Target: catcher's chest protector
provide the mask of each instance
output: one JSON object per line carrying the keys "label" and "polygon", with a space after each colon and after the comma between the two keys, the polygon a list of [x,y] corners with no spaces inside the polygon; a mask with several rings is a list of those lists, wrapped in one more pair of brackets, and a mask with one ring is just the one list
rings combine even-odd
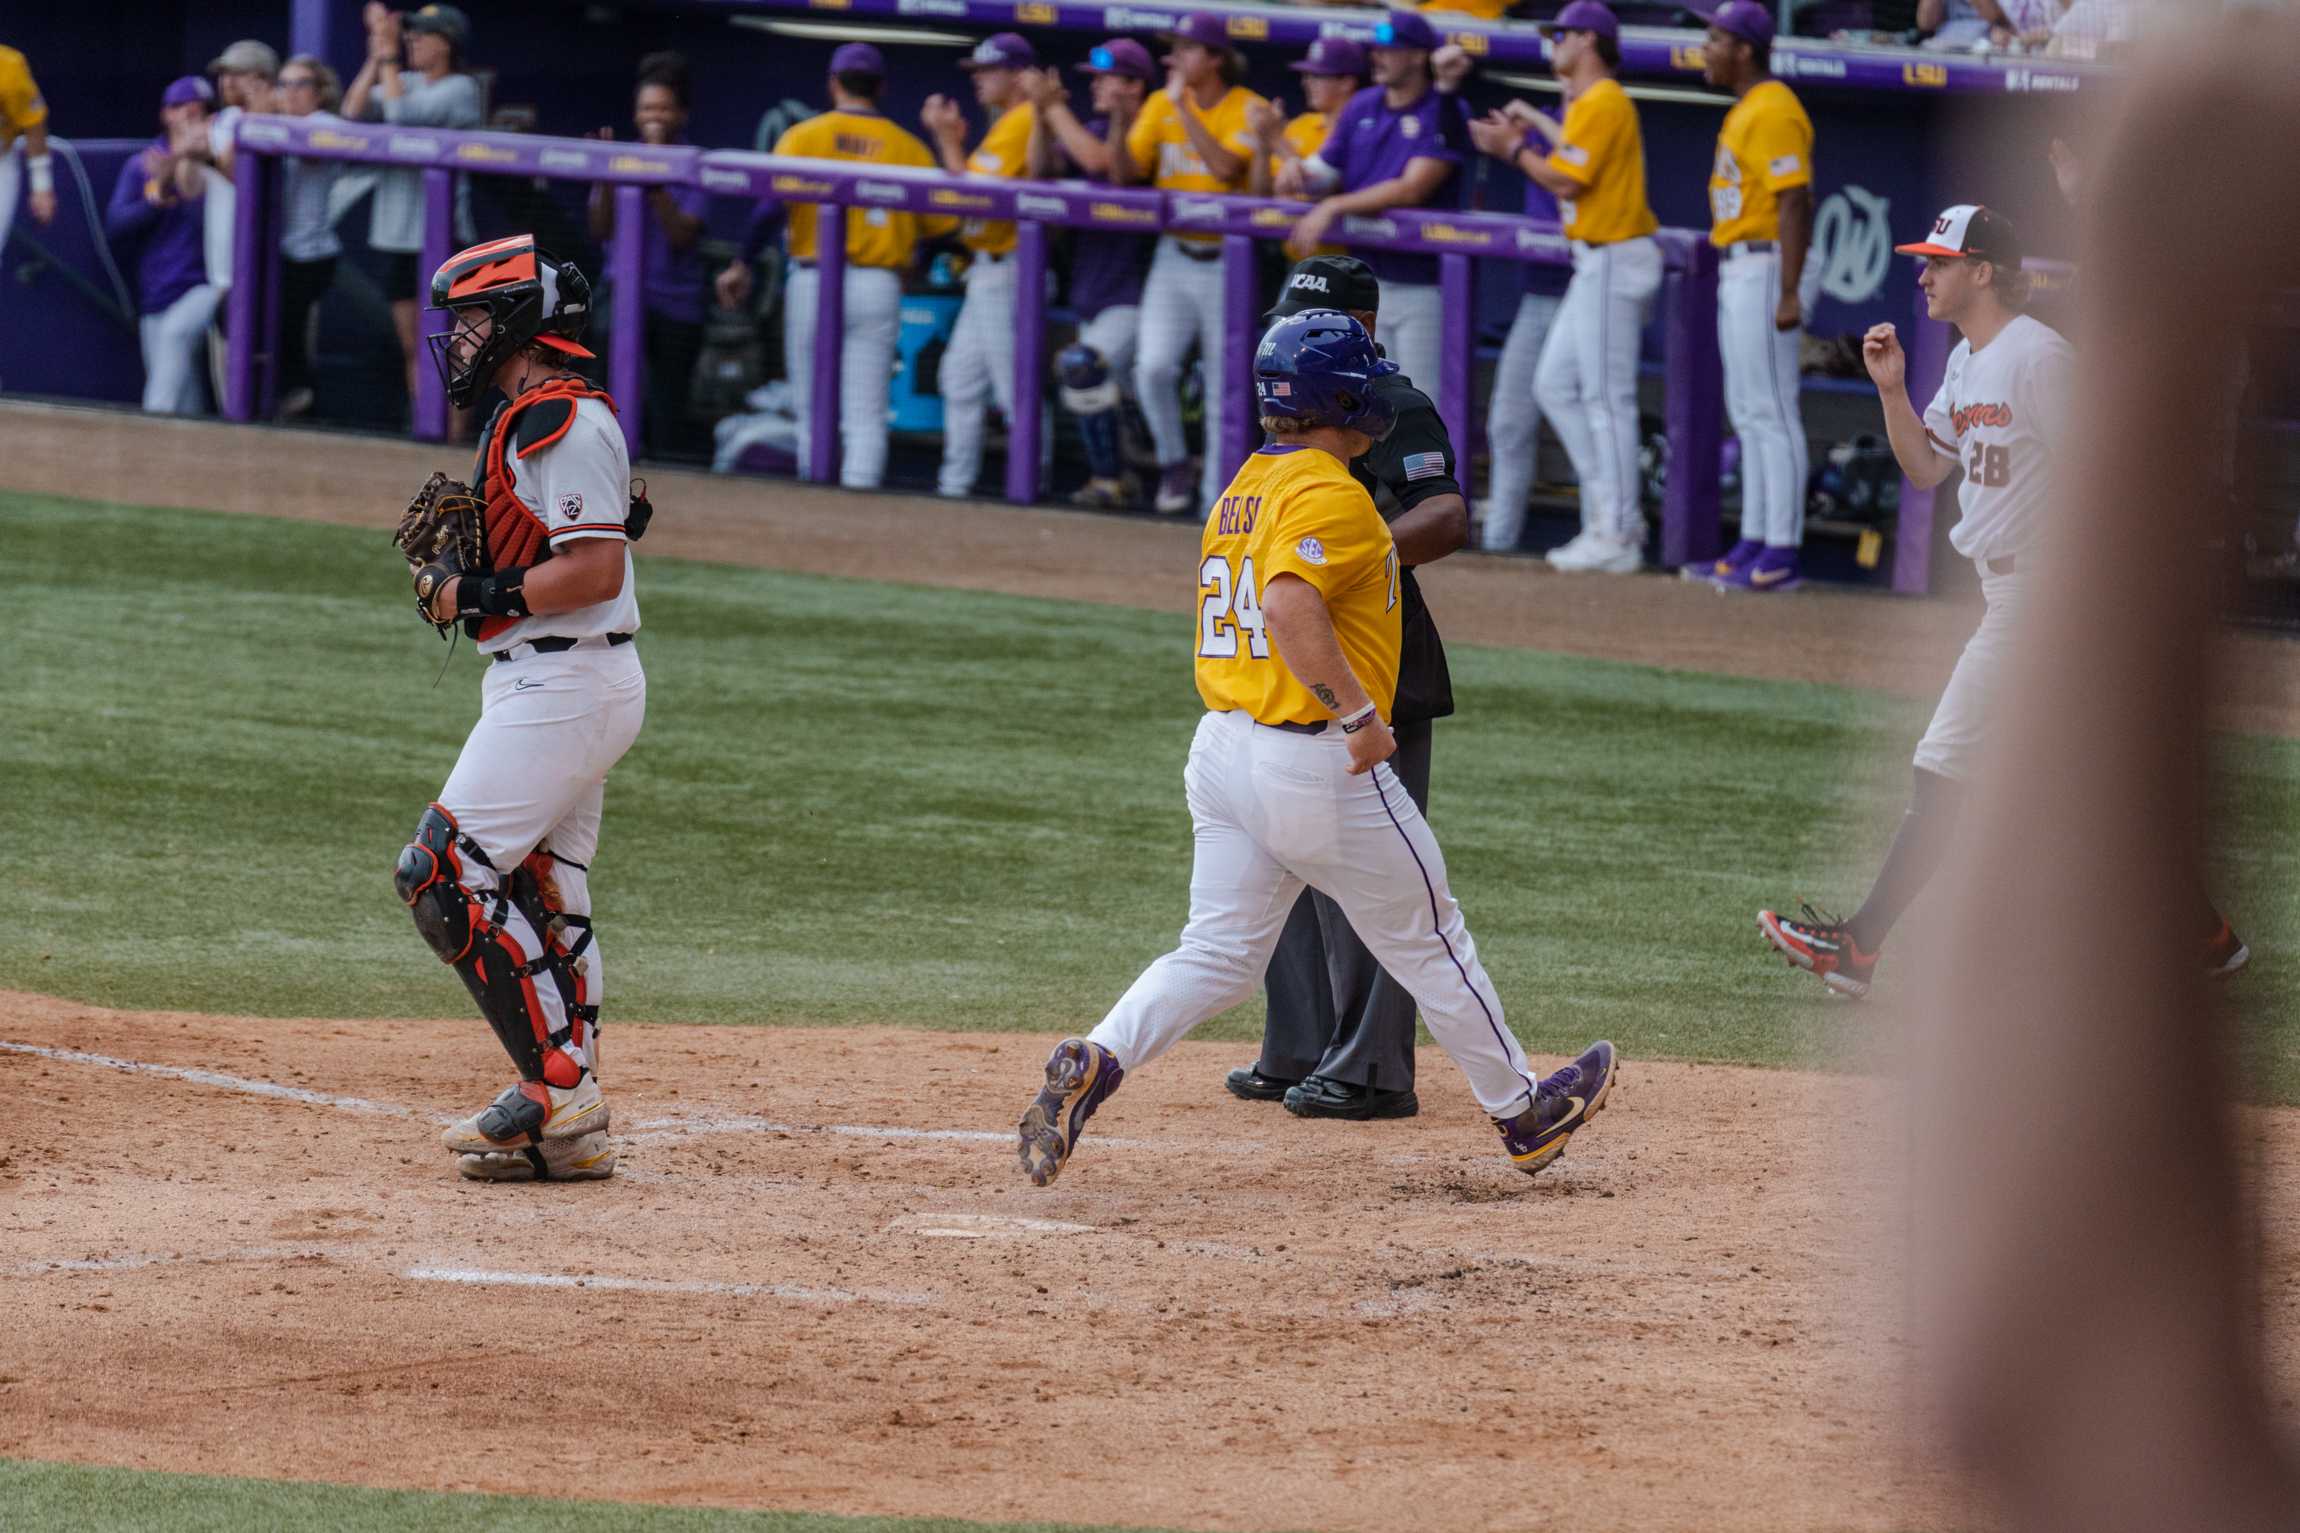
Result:
{"label": "catcher's chest protector", "polygon": [[[483,433],[475,476],[476,491],[483,502],[489,568],[497,571],[536,564],[548,559],[551,551],[544,522],[518,498],[514,488],[510,457],[526,458],[559,442],[573,425],[578,401],[587,398],[602,400],[615,409],[611,396],[578,377],[557,377],[529,390],[496,411]],[[499,616],[482,619],[473,638],[484,643],[520,619]]]}

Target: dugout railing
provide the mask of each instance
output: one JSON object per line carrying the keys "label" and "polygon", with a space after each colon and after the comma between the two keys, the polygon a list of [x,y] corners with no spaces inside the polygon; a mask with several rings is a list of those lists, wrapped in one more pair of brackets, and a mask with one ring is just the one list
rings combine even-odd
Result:
{"label": "dugout railing", "polygon": [[[225,416],[242,422],[270,414],[279,345],[277,208],[281,159],[293,155],[420,171],[427,204],[422,270],[435,270],[451,253],[454,180],[459,171],[611,184],[618,210],[609,263],[617,275],[607,327],[610,379],[626,438],[637,448],[642,425],[644,193],[649,186],[684,183],[724,197],[1015,221],[1020,292],[1045,291],[1049,228],[1063,226],[1142,233],[1191,232],[1222,240],[1228,358],[1223,441],[1207,445],[1240,462],[1253,447],[1250,360],[1263,300],[1254,243],[1283,240],[1304,211],[1303,203],[1054,182],[1004,181],[753,154],[496,133],[456,132],[253,115],[238,124],[235,282],[228,300]],[[1665,426],[1670,464],[1661,516],[1659,557],[1665,567],[1713,558],[1723,544],[1718,475],[1693,469],[1718,463],[1723,431],[1722,376],[1717,343],[1715,253],[1701,235],[1664,230],[1665,279],[1657,303],[1666,378]],[[1341,245],[1435,255],[1443,294],[1443,363],[1434,396],[1456,444],[1471,443],[1476,267],[1497,261],[1567,266],[1572,247],[1558,227],[1508,215],[1404,210],[1341,222],[1331,237]],[[820,298],[811,384],[809,476],[820,483],[836,480],[844,242],[825,239],[818,250]],[[1016,365],[1004,488],[1008,499],[1026,504],[1040,499],[1047,312],[1042,304],[1018,307]],[[434,368],[419,365],[412,424],[418,438],[445,440],[449,412]],[[1904,531],[1896,538],[1894,588],[1923,591],[1930,548]]]}

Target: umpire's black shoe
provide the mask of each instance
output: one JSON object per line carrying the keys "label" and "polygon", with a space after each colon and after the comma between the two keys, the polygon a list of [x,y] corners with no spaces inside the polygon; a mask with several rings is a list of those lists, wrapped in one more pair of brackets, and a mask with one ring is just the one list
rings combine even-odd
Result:
{"label": "umpire's black shoe", "polygon": [[1299,1082],[1268,1076],[1261,1072],[1257,1063],[1254,1067],[1232,1070],[1226,1075],[1225,1086],[1234,1095],[1247,1101],[1279,1101]]}
{"label": "umpire's black shoe", "polygon": [[1299,1117],[1344,1119],[1354,1121],[1409,1118],[1419,1114],[1418,1098],[1411,1088],[1387,1092],[1314,1074],[1284,1093],[1283,1104],[1289,1112]]}

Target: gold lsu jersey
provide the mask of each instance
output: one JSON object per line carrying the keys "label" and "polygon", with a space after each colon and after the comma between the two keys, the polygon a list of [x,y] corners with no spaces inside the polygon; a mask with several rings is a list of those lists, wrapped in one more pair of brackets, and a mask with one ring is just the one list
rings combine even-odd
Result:
{"label": "gold lsu jersey", "polygon": [[[777,140],[773,152],[777,155],[935,169],[939,163],[921,140],[877,113],[835,110],[796,123]],[[859,267],[907,268],[920,235],[945,234],[957,225],[955,218],[882,208],[848,208],[846,254],[850,262]],[[787,207],[787,248],[794,261],[810,262],[816,259],[818,207],[795,199]]]}
{"label": "gold lsu jersey", "polygon": [[15,139],[31,129],[46,123],[46,108],[23,53],[0,45],[0,153],[5,153]]}
{"label": "gold lsu jersey", "polygon": [[[990,178],[1011,179],[1027,178],[1027,149],[1035,124],[1035,108],[1027,102],[1006,110],[989,128],[967,162],[969,173]],[[1006,255],[1017,247],[1017,233],[1013,222],[969,218],[961,227],[961,242],[982,255]]]}
{"label": "gold lsu jersey", "polygon": [[1814,128],[1791,88],[1777,80],[1768,80],[1751,89],[1728,113],[1720,133],[1717,155],[1709,185],[1713,217],[1712,243],[1721,248],[1735,243],[1779,239],[1779,193],[1813,183]]}
{"label": "gold lsu jersey", "polygon": [[1370,497],[1335,456],[1309,447],[1268,446],[1250,456],[1209,514],[1202,537],[1195,670],[1199,692],[1209,711],[1243,711],[1262,724],[1328,722],[1334,716],[1289,669],[1267,629],[1260,602],[1271,578],[1294,574],[1319,590],[1350,669],[1387,720],[1395,698],[1400,654],[1399,568],[1394,541]]}

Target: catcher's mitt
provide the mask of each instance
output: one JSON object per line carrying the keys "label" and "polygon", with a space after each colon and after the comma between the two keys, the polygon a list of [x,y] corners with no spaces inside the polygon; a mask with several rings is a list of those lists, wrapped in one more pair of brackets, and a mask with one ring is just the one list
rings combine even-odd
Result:
{"label": "catcher's mitt", "polygon": [[419,615],[445,638],[456,619],[435,620],[429,611],[430,598],[453,576],[485,573],[489,567],[484,532],[484,506],[468,485],[435,471],[411,500],[394,533],[394,543],[409,560]]}

